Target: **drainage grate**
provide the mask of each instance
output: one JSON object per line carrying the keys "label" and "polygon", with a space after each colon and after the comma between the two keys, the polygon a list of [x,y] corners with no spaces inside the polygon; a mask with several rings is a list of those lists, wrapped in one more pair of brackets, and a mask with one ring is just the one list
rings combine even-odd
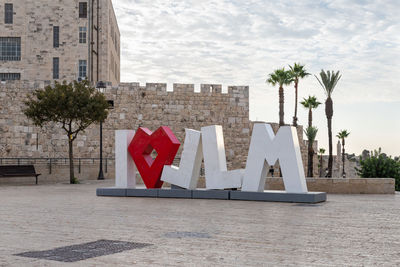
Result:
{"label": "drainage grate", "polygon": [[56,248],[51,250],[41,251],[34,251],[15,254],[17,256],[27,257],[41,259],[51,260],[63,262],[75,262],[91,258],[118,253],[123,251],[143,248],[152,245],[152,244],[119,241],[105,240],[98,240],[98,241],[81,244],[62,247]]}
{"label": "drainage grate", "polygon": [[200,232],[169,232],[165,234],[166,237],[171,238],[211,238],[211,237],[208,233]]}

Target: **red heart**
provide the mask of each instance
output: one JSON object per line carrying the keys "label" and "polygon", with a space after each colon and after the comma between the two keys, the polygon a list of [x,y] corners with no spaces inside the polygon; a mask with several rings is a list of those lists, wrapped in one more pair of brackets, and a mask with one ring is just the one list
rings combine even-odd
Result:
{"label": "red heart", "polygon": [[[171,165],[179,148],[180,143],[169,127],[162,126],[153,133],[148,129],[140,127],[137,131],[134,137],[128,147],[129,152],[132,157],[141,176],[147,188],[161,188],[163,182],[160,180],[164,165]],[[154,159],[150,156],[154,149],[157,153],[157,157]]]}

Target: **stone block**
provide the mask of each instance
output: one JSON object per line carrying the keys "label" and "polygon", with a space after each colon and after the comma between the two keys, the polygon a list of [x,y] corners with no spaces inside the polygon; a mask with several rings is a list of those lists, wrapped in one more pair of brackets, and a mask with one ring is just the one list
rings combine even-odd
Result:
{"label": "stone block", "polygon": [[192,198],[192,190],[173,189],[159,189],[158,193],[158,197],[161,198]]}
{"label": "stone block", "polygon": [[158,197],[158,193],[159,189],[145,189],[139,188],[141,189],[133,188],[129,188],[127,189],[126,190],[126,196],[129,197],[154,197],[154,198]]}
{"label": "stone block", "polygon": [[104,196],[121,197],[125,197],[126,195],[126,189],[122,188],[97,188],[96,193],[97,196]]}
{"label": "stone block", "polygon": [[192,198],[195,199],[223,199],[228,200],[230,195],[230,190],[193,190],[192,193]]}
{"label": "stone block", "polygon": [[307,203],[317,203],[326,201],[326,193],[320,192],[298,193],[287,193],[284,191],[271,191],[257,192],[235,191],[230,191],[230,200],[240,200],[257,201],[280,202],[284,202]]}

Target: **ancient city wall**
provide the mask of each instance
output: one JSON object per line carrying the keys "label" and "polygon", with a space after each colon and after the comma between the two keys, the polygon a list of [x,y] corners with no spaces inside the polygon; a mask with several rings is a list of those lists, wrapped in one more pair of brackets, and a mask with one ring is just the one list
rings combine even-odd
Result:
{"label": "ancient city wall", "polygon": [[[107,98],[114,101],[114,107],[103,126],[103,137],[104,157],[114,157],[114,129],[135,129],[139,127],[146,127],[153,131],[162,125],[169,125],[173,131],[182,143],[184,139],[184,128],[190,128],[198,130],[203,126],[218,124],[223,125],[227,159],[229,168],[235,168],[244,167],[249,143],[249,86],[228,86],[228,93],[222,93],[222,85],[202,84],[200,92],[194,92],[194,84],[174,84],[174,91],[170,92],[166,90],[166,84],[158,83],[151,83],[141,86],[136,82],[107,88],[105,94]],[[23,106],[27,93],[45,86],[42,82],[22,82],[15,81],[0,85],[0,157],[47,157],[58,158],[67,157],[67,137],[56,125],[50,125],[44,129],[34,127],[22,112]],[[74,157],[99,157],[99,125],[94,125],[89,128],[75,140]]]}
{"label": "ancient city wall", "polygon": [[[201,127],[215,124],[223,126],[228,169],[245,168],[251,133],[254,122],[249,122],[249,86],[229,86],[226,93],[222,93],[222,85],[212,84],[202,84],[199,92],[194,92],[194,84],[173,84],[173,91],[167,91],[167,85],[163,83],[148,83],[142,87],[139,83],[124,83],[117,87],[108,87],[105,91],[106,98],[114,102],[114,106],[103,126],[103,157],[108,158],[114,158],[114,130],[119,129],[136,129],[140,127],[146,127],[153,131],[164,124],[170,127],[182,144],[185,136],[185,128],[200,130]],[[0,84],[0,158],[15,158],[19,157],[32,158],[68,158],[67,138],[64,132],[55,125],[50,125],[43,129],[33,126],[23,113],[24,103],[28,92],[44,87],[47,83],[39,82],[14,81]],[[99,158],[99,125],[92,125],[75,140],[74,154],[75,158]],[[303,127],[299,125],[297,129],[303,162],[306,174],[307,162],[307,141],[303,141]],[[316,154],[314,160],[314,175],[318,176],[318,160]],[[275,164],[274,177],[279,176],[279,165]],[[277,123],[271,123],[275,133],[279,127]],[[317,151],[317,142],[314,142],[314,151]],[[176,157],[180,156],[182,146]]]}

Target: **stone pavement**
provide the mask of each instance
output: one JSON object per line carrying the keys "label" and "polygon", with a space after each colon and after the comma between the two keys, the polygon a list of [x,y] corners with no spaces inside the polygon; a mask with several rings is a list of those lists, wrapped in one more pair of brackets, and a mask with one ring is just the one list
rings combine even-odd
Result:
{"label": "stone pavement", "polygon": [[[391,266],[400,265],[400,194],[390,195],[328,195],[328,202],[314,205],[300,204],[211,200],[95,197],[96,188],[111,186],[113,181],[89,181],[79,185],[57,184],[50,185],[0,186],[0,266],[129,266],[133,265],[142,266],[288,266],[341,266],[345,265],[360,266]],[[14,256],[19,253],[45,250],[97,241],[102,239],[153,244],[145,247],[70,263]]]}

